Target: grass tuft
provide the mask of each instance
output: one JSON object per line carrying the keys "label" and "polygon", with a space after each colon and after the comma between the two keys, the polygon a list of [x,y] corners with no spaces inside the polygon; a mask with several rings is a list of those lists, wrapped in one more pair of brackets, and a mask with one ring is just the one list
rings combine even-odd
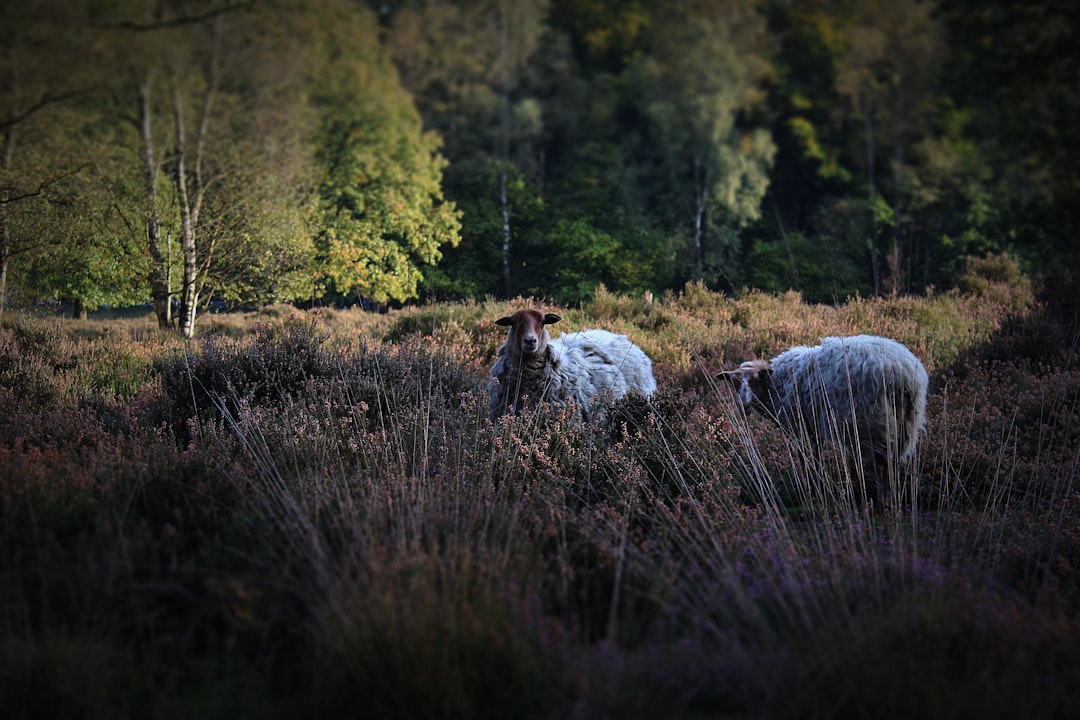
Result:
{"label": "grass tuft", "polygon": [[[108,329],[9,315],[0,324],[0,696],[12,717],[294,717],[299,714],[375,717],[758,717],[857,716],[1061,717],[1076,709],[1080,684],[1080,378],[1071,305],[1040,296],[1007,258],[972,263],[971,281],[958,291],[922,297],[857,299],[838,307],[807,305],[798,294],[728,297],[694,285],[660,299],[599,292],[583,309],[557,308],[567,331],[599,326],[628,334],[653,357],[660,388],[650,400],[629,396],[614,405],[604,426],[582,425],[569,413],[542,407],[492,424],[486,417],[486,374],[504,334],[492,321],[529,301],[432,304],[383,313],[276,307],[253,313],[211,316],[190,343],[146,329],[145,319],[111,320]],[[932,372],[928,430],[897,502],[883,512],[868,510],[856,490],[860,471],[835,448],[807,448],[764,420],[744,415],[717,371],[827,334],[886,334],[910,345]]]}

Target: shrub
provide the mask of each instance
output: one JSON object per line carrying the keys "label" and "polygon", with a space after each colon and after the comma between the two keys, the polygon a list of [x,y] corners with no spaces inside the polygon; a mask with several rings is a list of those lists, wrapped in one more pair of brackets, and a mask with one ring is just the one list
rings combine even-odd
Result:
{"label": "shrub", "polygon": [[326,337],[309,326],[291,324],[280,328],[267,325],[259,326],[252,341],[242,342],[211,335],[195,352],[185,349],[158,361],[155,368],[168,396],[174,404],[178,427],[199,415],[214,416],[223,402],[234,408],[236,399],[259,405],[273,406],[299,391],[308,379],[332,377],[337,371],[336,359],[326,347]]}
{"label": "shrub", "polygon": [[[5,319],[0,331],[0,627],[8,640],[0,665],[0,692],[12,712],[203,717],[326,715],[648,717],[964,714],[1063,716],[1076,706],[1079,683],[1080,499],[1076,488],[1080,387],[1071,343],[1054,343],[1053,321],[1007,268],[989,273],[988,291],[853,300],[838,306],[809,305],[799,294],[725,296],[696,285],[653,302],[601,292],[584,308],[564,310],[568,328],[605,327],[632,334],[654,359],[661,388],[649,401],[629,396],[614,406],[611,425],[596,428],[543,408],[489,423],[484,412],[486,371],[504,334],[490,323],[524,300],[362,312],[248,314],[231,318],[235,331],[208,331],[184,344],[134,329],[73,338],[63,328]],[[773,425],[743,415],[714,372],[754,354],[766,355],[837,332],[888,334],[915,348],[933,375],[928,430],[915,467],[919,490],[907,505],[876,515],[845,497],[828,462],[807,462]]]}

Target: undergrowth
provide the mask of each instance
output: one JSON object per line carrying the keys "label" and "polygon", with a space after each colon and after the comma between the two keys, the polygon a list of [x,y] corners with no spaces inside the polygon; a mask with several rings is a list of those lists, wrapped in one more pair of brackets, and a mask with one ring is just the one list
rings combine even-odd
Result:
{"label": "undergrowth", "polygon": [[[8,316],[0,324],[0,698],[9,717],[292,717],[298,714],[357,717],[1061,717],[1080,701],[1080,491],[1080,374],[1076,366],[1077,325],[1003,260],[974,264],[964,290],[921,298],[858,299],[839,307],[807,306],[796,294],[729,298],[696,285],[661,299],[600,294],[582,308],[558,308],[566,331],[594,325],[626,333],[654,358],[660,389],[649,401],[630,396],[616,404],[605,426],[580,426],[571,415],[539,408],[492,424],[486,418],[486,373],[504,333],[492,321],[527,301],[425,305],[379,315],[277,308],[217,322],[191,343],[140,329],[74,334],[53,321]],[[858,502],[843,457],[806,453],[763,420],[745,416],[715,373],[742,360],[852,331],[894,336],[920,355],[932,375],[928,428],[899,504],[881,512]]]}

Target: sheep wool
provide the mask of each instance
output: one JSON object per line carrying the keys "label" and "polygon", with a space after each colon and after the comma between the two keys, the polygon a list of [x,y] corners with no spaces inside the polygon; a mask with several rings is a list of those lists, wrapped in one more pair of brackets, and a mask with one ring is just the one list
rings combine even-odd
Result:
{"label": "sheep wool", "polygon": [[929,378],[925,367],[907,347],[891,339],[868,335],[827,337],[816,347],[796,346],[769,360],[747,361],[731,374],[743,406],[755,408],[787,429],[819,443],[838,443],[868,459],[873,456],[878,496],[883,498],[891,483],[890,459],[910,463],[924,429]]}
{"label": "sheep wool", "polygon": [[651,359],[625,336],[598,329],[567,333],[551,340],[545,326],[560,321],[559,316],[525,308],[499,320],[495,323],[509,328],[506,341],[500,348],[489,378],[489,416],[493,419],[507,413],[517,413],[525,407],[542,402],[561,407],[571,404],[583,419],[602,418],[604,405],[633,391],[650,396],[656,388]]}

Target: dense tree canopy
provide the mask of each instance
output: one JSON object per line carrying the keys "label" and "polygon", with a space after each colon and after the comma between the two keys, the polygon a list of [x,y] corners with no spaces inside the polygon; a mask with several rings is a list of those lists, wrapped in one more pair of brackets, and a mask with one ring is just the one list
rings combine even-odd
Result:
{"label": "dense tree canopy", "polygon": [[416,296],[422,276],[420,265],[432,266],[440,259],[440,246],[457,244],[458,220],[453,206],[443,201],[440,181],[443,162],[437,155],[439,136],[422,130],[421,120],[408,94],[400,87],[394,67],[379,43],[373,16],[361,23],[349,22],[356,9],[328,3],[322,9],[316,40],[321,58],[313,82],[313,107],[320,119],[316,156],[320,171],[318,190],[321,214],[316,239],[320,272],[332,289],[340,293],[353,293],[380,302],[403,301]]}
{"label": "dense tree canopy", "polygon": [[1070,241],[1078,226],[1076,45],[1077,12],[1068,3],[768,0],[452,0],[393,3],[340,0],[305,2],[43,0],[0,7],[0,306],[52,298],[86,307],[154,301],[160,324],[193,333],[196,311],[214,297],[231,304],[356,299],[401,303],[414,298],[528,294],[574,303],[603,285],[614,291],[662,291],[696,279],[725,290],[796,288],[812,300],[950,286],[968,254],[1010,250],[1032,270],[1075,264]]}

